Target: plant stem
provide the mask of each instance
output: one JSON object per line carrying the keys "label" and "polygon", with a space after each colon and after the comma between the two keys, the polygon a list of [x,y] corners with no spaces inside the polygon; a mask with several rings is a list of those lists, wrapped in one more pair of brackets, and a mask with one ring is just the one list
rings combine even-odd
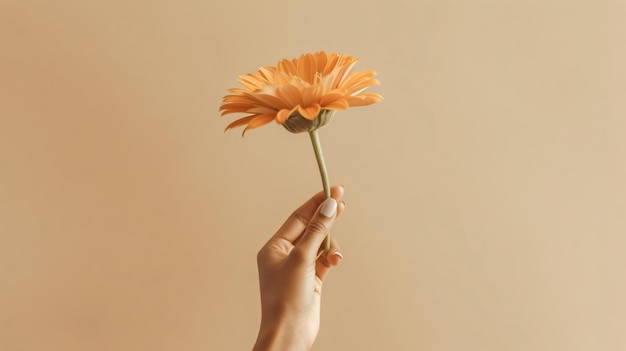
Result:
{"label": "plant stem", "polygon": [[[319,170],[321,176],[324,193],[326,198],[331,198],[330,185],[327,171],[323,155],[318,133],[318,129],[315,129],[309,132],[309,133],[315,154]],[[328,233],[324,243],[325,250],[327,253],[330,249],[330,233]]]}

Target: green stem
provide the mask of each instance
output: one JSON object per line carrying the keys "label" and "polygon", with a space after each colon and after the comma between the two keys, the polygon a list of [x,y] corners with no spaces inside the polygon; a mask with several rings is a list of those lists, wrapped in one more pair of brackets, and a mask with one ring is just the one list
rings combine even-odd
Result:
{"label": "green stem", "polygon": [[[331,198],[330,185],[327,171],[322,151],[318,133],[318,129],[316,129],[309,132],[309,133],[315,154],[320,174],[322,179],[322,183],[325,196],[325,198]],[[330,234],[329,232],[324,243],[326,253],[330,250]]]}

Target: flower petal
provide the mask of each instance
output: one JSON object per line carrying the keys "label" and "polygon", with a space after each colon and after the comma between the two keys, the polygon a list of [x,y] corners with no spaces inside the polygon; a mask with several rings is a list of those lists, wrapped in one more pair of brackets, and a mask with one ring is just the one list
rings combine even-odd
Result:
{"label": "flower petal", "polygon": [[275,119],[276,115],[273,115],[270,114],[266,115],[258,115],[251,119],[248,123],[246,127],[242,132],[242,136],[245,136],[246,131],[256,128],[260,127],[269,123],[273,120]]}
{"label": "flower petal", "polygon": [[316,72],[320,74],[322,74],[323,73],[327,63],[328,58],[327,54],[323,51],[321,51],[314,54],[316,66]]}
{"label": "flower petal", "polygon": [[263,106],[270,108],[276,109],[277,110],[283,108],[288,108],[289,106],[284,100],[276,96],[267,94],[254,94],[250,96],[258,102],[257,106],[258,105]]}
{"label": "flower petal", "polygon": [[318,115],[321,109],[321,107],[318,103],[314,103],[313,105],[306,107],[298,106],[298,111],[302,117],[303,117],[309,120],[314,120]]}
{"label": "flower petal", "polygon": [[316,69],[316,65],[314,57],[310,54],[306,54],[301,56],[298,62],[297,67],[298,68],[297,75],[302,79],[310,84],[314,84],[315,73]]}
{"label": "flower petal", "polygon": [[228,105],[230,106],[224,107],[221,109],[223,110],[221,114],[222,116],[233,113],[237,113],[248,112],[253,113],[253,111],[249,111],[254,108],[248,105],[242,106],[232,106]]}
{"label": "flower petal", "polygon": [[294,108],[290,110],[288,109],[282,109],[278,112],[276,116],[276,120],[278,123],[283,124],[292,114],[297,108],[298,107],[294,107]]}
{"label": "flower petal", "polygon": [[345,110],[350,106],[347,100],[343,99],[340,99],[326,105],[323,105],[322,108],[326,110]]}
{"label": "flower petal", "polygon": [[320,99],[320,103],[323,107],[334,102],[335,101],[340,99],[344,99],[347,95],[336,90],[334,91],[326,94]]}
{"label": "flower petal", "polygon": [[295,75],[297,71],[297,70],[296,66],[292,60],[289,60],[285,59],[280,61],[277,65],[278,72],[279,71],[285,73],[289,75]]}
{"label": "flower petal", "polygon": [[362,94],[355,96],[351,96],[347,98],[347,100],[350,106],[363,106],[370,105],[377,102],[382,100],[382,96],[379,95],[374,93],[370,93],[366,94]]}
{"label": "flower petal", "polygon": [[276,68],[274,67],[260,67],[259,70],[259,74],[269,82],[272,78],[276,70]]}
{"label": "flower petal", "polygon": [[253,116],[249,116],[242,118],[238,119],[228,125],[225,129],[225,131],[229,130],[229,129],[241,126],[246,124],[256,117],[256,115],[251,115]]}
{"label": "flower petal", "polygon": [[348,94],[353,95],[362,91],[368,87],[371,86],[380,84],[378,80],[374,78],[376,72],[372,71],[366,71],[364,72],[352,73],[341,83],[340,87],[345,88],[348,92]]}
{"label": "flower petal", "polygon": [[268,83],[267,79],[263,79],[263,77],[251,74],[247,74],[239,77],[239,82],[251,91],[255,91],[255,90],[259,89]]}
{"label": "flower petal", "polygon": [[313,86],[309,86],[302,89],[300,103],[304,106],[310,106],[314,103],[319,103],[322,98],[322,87],[315,85]]}
{"label": "flower petal", "polygon": [[277,97],[283,102],[284,102],[286,106],[281,108],[292,108],[300,104],[301,98],[300,89],[292,85],[286,85],[288,86],[279,87],[276,92]]}
{"label": "flower petal", "polygon": [[335,79],[333,83],[333,89],[340,87],[341,83],[346,77],[350,72],[354,65],[357,63],[358,59],[349,56],[345,57],[341,57],[339,62],[343,63],[337,67],[340,69],[337,71]]}

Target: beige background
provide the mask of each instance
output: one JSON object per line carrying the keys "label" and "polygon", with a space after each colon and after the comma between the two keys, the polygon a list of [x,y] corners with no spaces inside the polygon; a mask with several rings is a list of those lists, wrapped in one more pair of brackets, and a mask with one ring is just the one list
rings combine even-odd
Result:
{"label": "beige background", "polygon": [[357,69],[376,69],[383,84],[371,90],[385,96],[384,103],[339,113],[332,124],[321,131],[332,182],[346,184],[347,210],[333,229],[345,252],[344,264],[331,275],[325,288],[322,327],[315,350],[626,350],[626,184],[626,20],[626,2],[620,0],[474,1],[336,1],[235,1],[46,1],[2,0],[0,8],[0,350],[247,350],[254,343],[259,317],[255,253],[291,211],[321,187],[307,136],[289,134],[274,124],[249,133],[243,140],[236,132],[221,132],[233,118],[219,118],[220,99],[242,74],[306,52],[324,49],[362,57]]}

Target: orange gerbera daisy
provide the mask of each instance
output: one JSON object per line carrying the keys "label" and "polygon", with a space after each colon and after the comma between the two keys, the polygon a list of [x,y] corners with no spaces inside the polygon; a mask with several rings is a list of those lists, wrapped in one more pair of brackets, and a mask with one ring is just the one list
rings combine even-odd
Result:
{"label": "orange gerbera daisy", "polygon": [[234,113],[245,113],[250,114],[229,124],[227,129],[246,125],[242,135],[248,130],[262,126],[274,120],[293,132],[309,132],[327,123],[333,111],[346,109],[352,106],[365,106],[380,101],[383,97],[374,93],[361,93],[368,87],[380,83],[373,77],[377,74],[372,70],[357,72],[350,71],[359,59],[354,57],[335,53],[328,55],[323,51],[312,54],[305,54],[293,59],[283,59],[274,67],[261,67],[256,73],[239,76],[239,82],[245,87],[229,89],[231,94],[224,96],[220,110],[223,115]]}

